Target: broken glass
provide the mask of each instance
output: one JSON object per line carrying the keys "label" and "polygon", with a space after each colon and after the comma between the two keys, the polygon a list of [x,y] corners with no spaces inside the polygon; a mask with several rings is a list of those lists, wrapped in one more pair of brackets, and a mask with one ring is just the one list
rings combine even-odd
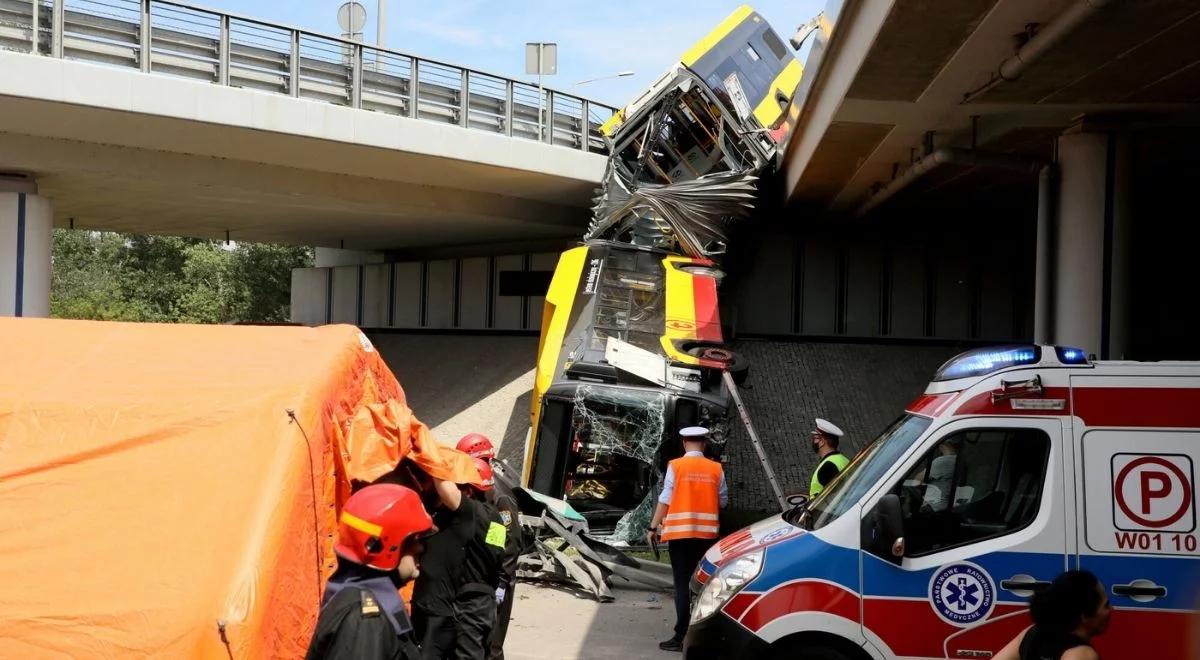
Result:
{"label": "broken glass", "polygon": [[610,541],[617,542],[624,542],[630,544],[640,544],[643,540],[652,518],[660,488],[656,487],[651,489],[637,506],[629,511],[617,521],[610,537]]}
{"label": "broken glass", "polygon": [[573,417],[573,426],[583,455],[609,454],[636,459],[647,464],[653,464],[662,441],[665,419],[666,394],[660,391],[626,389],[581,384],[575,390]]}

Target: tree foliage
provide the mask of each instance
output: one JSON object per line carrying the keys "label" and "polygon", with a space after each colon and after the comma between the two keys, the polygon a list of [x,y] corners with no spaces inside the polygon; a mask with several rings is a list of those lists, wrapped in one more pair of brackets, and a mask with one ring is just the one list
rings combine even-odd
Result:
{"label": "tree foliage", "polygon": [[229,246],[217,241],[175,237],[131,235],[92,231],[55,229],[52,248],[51,316],[63,318],[189,323],[282,322],[289,319],[291,269],[312,266],[313,256],[311,248],[265,244],[239,243]]}

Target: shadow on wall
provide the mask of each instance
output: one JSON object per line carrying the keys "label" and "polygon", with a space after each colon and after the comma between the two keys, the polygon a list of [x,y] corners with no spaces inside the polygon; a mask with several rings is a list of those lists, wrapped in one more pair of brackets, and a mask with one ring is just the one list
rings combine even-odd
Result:
{"label": "shadow on wall", "polygon": [[501,454],[506,456],[513,452],[520,456],[529,419],[528,415],[537,345],[537,337],[519,336],[444,335],[389,333],[372,333],[370,338],[403,387],[409,406],[418,418],[429,426],[438,440],[451,445],[467,432],[479,432],[502,444]]}

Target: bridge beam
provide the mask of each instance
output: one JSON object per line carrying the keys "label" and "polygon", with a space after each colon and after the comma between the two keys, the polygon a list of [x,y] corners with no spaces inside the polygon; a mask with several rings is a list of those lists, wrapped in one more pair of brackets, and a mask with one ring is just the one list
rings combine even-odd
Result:
{"label": "bridge beam", "polygon": [[0,316],[15,316],[48,317],[51,271],[51,232],[53,221],[53,206],[48,198],[38,195],[36,183],[29,179],[0,176]]}

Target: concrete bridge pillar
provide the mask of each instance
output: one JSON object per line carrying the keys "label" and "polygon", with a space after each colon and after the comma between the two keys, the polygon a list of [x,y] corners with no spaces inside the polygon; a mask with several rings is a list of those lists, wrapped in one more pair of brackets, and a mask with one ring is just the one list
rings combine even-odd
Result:
{"label": "concrete bridge pillar", "polygon": [[1130,234],[1132,218],[1131,204],[1130,139],[1120,133],[1072,131],[1058,138],[1059,190],[1051,242],[1053,302],[1049,311],[1050,337],[1054,343],[1077,346],[1104,359],[1121,359],[1128,349],[1129,333]]}
{"label": "concrete bridge pillar", "polygon": [[45,317],[49,315],[51,267],[51,233],[53,222],[53,207],[50,200],[37,194],[36,182],[22,178],[0,176],[0,316],[18,316]]}

